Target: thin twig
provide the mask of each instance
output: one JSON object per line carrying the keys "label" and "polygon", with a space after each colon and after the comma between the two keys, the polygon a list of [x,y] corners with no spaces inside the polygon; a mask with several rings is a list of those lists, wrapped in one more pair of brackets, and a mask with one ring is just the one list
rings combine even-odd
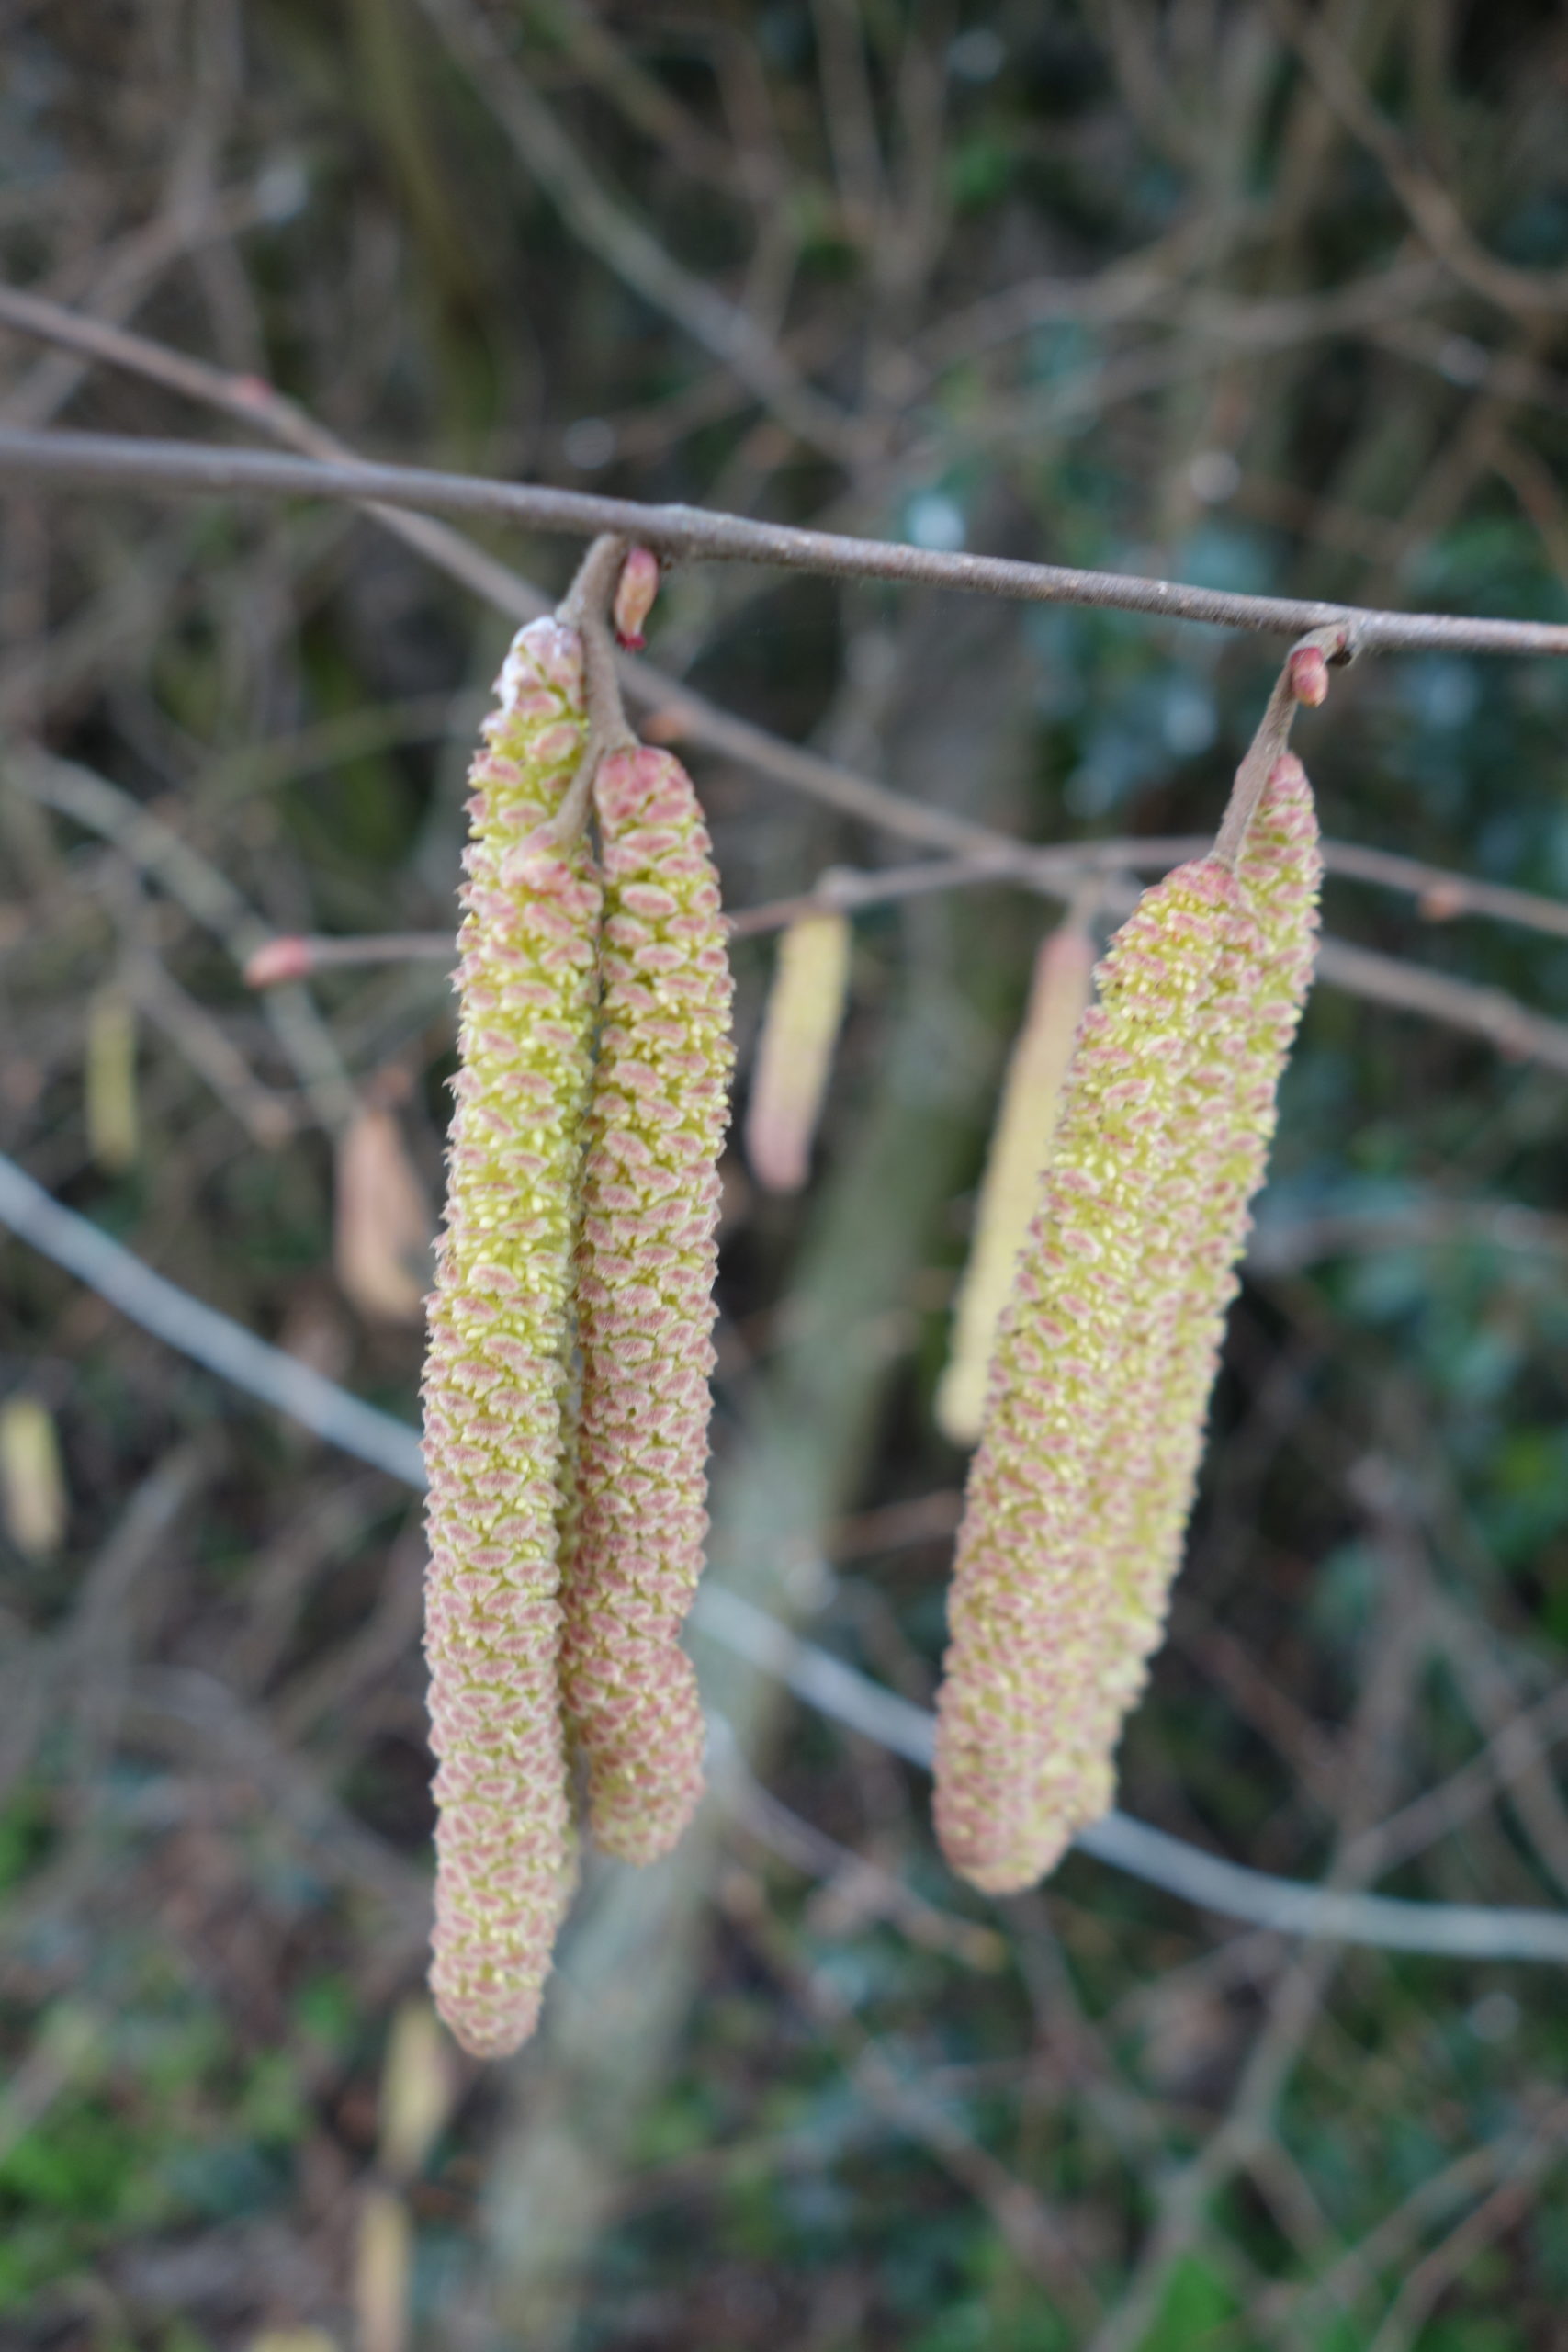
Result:
{"label": "thin twig", "polygon": [[1568,2135],[1568,2100],[1554,2109],[1495,2188],[1439,2245],[1434,2248],[1411,2270],[1370,2345],[1368,2352],[1403,2352],[1416,2338],[1438,2299],[1491,2242],[1522,2217],[1532,2187],[1562,2159],[1563,2136]]}
{"label": "thin twig", "polygon": [[1321,628],[1343,628],[1360,651],[1442,649],[1518,654],[1568,654],[1568,625],[1371,609],[1209,589],[1201,586],[852,537],[676,504],[656,505],[590,493],[392,465],[311,461],[201,444],[61,431],[45,433],[0,432],[0,478],[21,478],[28,486],[156,491],[178,494],[281,497],[299,496],[490,515],[536,530],[586,537],[615,532],[685,560],[742,560],[837,578],[872,579],[990,594],[1015,601],[1110,608],[1292,637]]}
{"label": "thin twig", "polygon": [[856,445],[855,423],[796,374],[780,354],[775,339],[706,282],[678,264],[631,209],[609,195],[563,128],[558,112],[536,93],[486,18],[466,0],[421,0],[421,6],[506,133],[525,170],[543,187],[576,236],[641,297],[679,324],[696,343],[725,362],[790,430],[832,455],[851,458]]}
{"label": "thin twig", "polygon": [[[1043,876],[1043,861],[1058,853],[1030,850],[942,809],[927,808],[713,705],[647,662],[623,657],[619,666],[626,690],[660,714],[666,740],[686,740],[840,810],[904,837],[987,858],[1028,857]],[[352,459],[354,452],[270,385],[212,367],[150,339],[0,283],[0,321],[164,386],[310,456]],[[1484,913],[1568,937],[1568,907],[1549,899],[1460,876],[1380,850],[1333,842],[1323,844],[1327,870],[1431,898],[1431,914]],[[533,619],[548,609],[546,595],[460,535],[431,518],[373,503],[366,509],[377,522],[514,620]],[[736,935],[772,927],[757,910],[736,918]],[[1176,859],[1200,853],[1204,843],[1195,839],[1172,848]],[[1149,842],[1124,862],[1136,866],[1162,845]],[[346,943],[341,955],[323,955],[322,961],[355,961]]]}
{"label": "thin twig", "polygon": [[1476,239],[1447,190],[1417,164],[1399,133],[1372,103],[1340,48],[1321,22],[1291,0],[1267,0],[1269,13],[1302,58],[1329,107],[1360,144],[1375,157],[1415,228],[1455,277],[1509,312],[1561,311],[1568,307],[1568,270],[1533,271],[1517,268],[1494,256]]}
{"label": "thin twig", "polygon": [[1455,978],[1337,938],[1325,936],[1319,943],[1316,973],[1318,979],[1370,1001],[1420,1015],[1484,1037],[1506,1057],[1535,1061],[1568,1073],[1568,1025],[1537,1013],[1504,991]]}
{"label": "thin twig", "polygon": [[[1201,837],[1175,840],[1124,840],[1040,850],[1021,844],[976,857],[929,861],[863,874],[841,868],[809,891],[738,911],[728,919],[732,938],[765,936],[810,913],[824,910],[852,912],[968,885],[1000,881],[1066,902],[1086,874],[1166,867],[1208,846]],[[1568,1026],[1521,1003],[1505,991],[1455,978],[1325,933],[1318,942],[1316,980],[1349,994],[1484,1038],[1506,1057],[1568,1072]],[[286,934],[270,941],[245,967],[248,984],[262,989],[326,967],[410,961],[456,961],[456,941],[445,933],[368,935],[361,939]],[[1125,913],[1135,895],[1108,880],[1102,898],[1107,910]],[[1425,878],[1438,870],[1420,868]]]}

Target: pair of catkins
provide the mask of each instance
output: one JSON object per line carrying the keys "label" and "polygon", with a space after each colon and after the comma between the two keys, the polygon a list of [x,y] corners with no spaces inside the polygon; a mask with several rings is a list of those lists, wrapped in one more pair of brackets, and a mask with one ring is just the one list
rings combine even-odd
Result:
{"label": "pair of catkins", "polygon": [[[730,985],[716,876],[691,783],[675,759],[624,737],[603,624],[592,612],[592,556],[560,616],[525,627],[512,645],[475,768],[459,974],[461,1063],[424,1390],[430,1546],[427,1628],[438,1818],[434,1988],[442,2015],[476,2055],[503,2055],[530,2032],[576,1869],[571,1759],[581,1758],[592,1836],[607,1853],[643,1862],[674,1843],[700,1796],[703,1729],[694,1680],[678,1637],[702,1565],[718,1157],[727,1120]],[[1032,1883],[1111,1801],[1114,1748],[1159,1634],[1191,1501],[1224,1320],[1273,1125],[1275,1093],[1311,975],[1319,871],[1310,787],[1285,744],[1294,705],[1324,699],[1325,632],[1292,654],[1241,773],[1216,848],[1146,891],[1107,952],[1063,1077],[1085,983],[1081,942],[1043,967],[1055,1011],[1021,1064],[1036,1101],[1010,1115],[1010,1161],[1049,1148],[1026,1234],[993,1232],[971,1324],[979,1329],[1011,1262],[958,1545],[936,1746],[936,1827],[953,1867],[993,1893]],[[781,958],[780,1016],[764,1023],[748,1138],[759,1172],[797,1183],[842,1000],[847,933],[837,917]],[[620,573],[616,626],[634,630],[657,571],[640,549]],[[580,819],[590,786],[600,833],[597,868]],[[1002,1225],[1021,1189],[1017,1167],[995,1188]]]}
{"label": "pair of catkins", "polygon": [[[592,1838],[607,1853],[646,1862],[673,1844],[700,1795],[703,1724],[693,1670],[678,1639],[702,1563],[718,1155],[727,1121],[731,985],[715,869],[691,781],[674,757],[626,738],[592,580],[554,616],[528,624],[511,645],[473,770],[458,972],[460,1062],[423,1389],[429,1547],[426,1636],[438,1825],[433,1989],[443,2018],[475,2055],[505,2055],[532,2031],[558,1929],[576,1881],[572,1759],[581,1760]],[[630,637],[658,575],[652,558],[636,549],[619,577],[617,628]],[[583,823],[587,788],[599,823],[597,865]]]}

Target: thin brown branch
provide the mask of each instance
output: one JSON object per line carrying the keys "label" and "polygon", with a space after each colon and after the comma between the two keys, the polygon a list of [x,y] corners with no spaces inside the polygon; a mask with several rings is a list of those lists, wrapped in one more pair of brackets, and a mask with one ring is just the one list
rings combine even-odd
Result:
{"label": "thin brown branch", "polygon": [[[737,911],[728,918],[732,938],[764,936],[811,912],[860,910],[961,887],[998,881],[1066,902],[1088,874],[1105,874],[1104,906],[1112,912],[1127,912],[1136,894],[1113,878],[1131,870],[1162,871],[1209,846],[1204,836],[1131,839],[1039,848],[993,835],[997,846],[976,856],[931,860],[863,873],[836,868],[812,890]],[[1505,1056],[1568,1072],[1568,1025],[1535,1012],[1506,992],[1450,976],[1325,933],[1320,941],[1315,978],[1331,988],[1487,1039]],[[327,967],[455,959],[455,940],[444,932],[339,937],[284,933],[256,951],[244,969],[248,985],[264,989]],[[1334,842],[1325,845],[1325,865],[1426,897],[1465,885],[1464,877],[1390,857],[1388,866],[1412,869],[1397,882],[1392,871],[1363,869],[1382,855]],[[1488,885],[1475,885],[1476,892],[1542,909],[1548,918],[1534,926],[1558,932],[1568,909]],[[1501,914],[1499,905],[1476,903],[1473,910]],[[1534,921],[1510,905],[1511,920]]]}
{"label": "thin brown branch", "polygon": [[1501,2181],[1450,2235],[1426,2256],[1408,2275],[1371,2344],[1369,2352],[1404,2352],[1415,2340],[1440,2296],[1493,2240],[1522,2218],[1532,2188],[1561,2160],[1564,2137],[1568,2135],[1568,2100],[1555,2107]]}
{"label": "thin brown branch", "polygon": [[1269,15],[1302,59],[1331,111],[1378,163],[1416,231],[1456,278],[1501,308],[1513,312],[1560,311],[1568,307],[1568,270],[1530,272],[1496,259],[1477,241],[1448,191],[1418,164],[1403,138],[1374,106],[1344,53],[1320,22],[1292,0],[1267,0]]}
{"label": "thin brown branch", "polygon": [[994,595],[1014,601],[1115,609],[1293,637],[1320,628],[1343,628],[1360,651],[1442,648],[1513,654],[1568,653],[1568,625],[1366,608],[1208,589],[1202,586],[852,537],[675,504],[650,503],[398,465],[315,462],[206,445],[76,433],[0,433],[0,479],[21,479],[30,487],[138,491],[212,496],[308,497],[488,515],[532,529],[571,536],[625,535],[678,560],[751,561],[834,578],[874,579]]}
{"label": "thin brown branch", "polygon": [[1318,946],[1317,978],[1371,1001],[1410,1012],[1484,1038],[1507,1057],[1529,1060],[1568,1073],[1568,1025],[1537,1013],[1503,991],[1460,979],[1326,935]]}
{"label": "thin brown branch", "polygon": [[576,237],[638,295],[682,327],[695,342],[726,363],[791,431],[833,456],[851,458],[857,437],[852,420],[796,375],[781,355],[773,335],[673,258],[636,216],[604,188],[562,127],[558,113],[538,96],[481,12],[467,0],[419,0],[424,13],[505,133],[523,166],[547,194]]}

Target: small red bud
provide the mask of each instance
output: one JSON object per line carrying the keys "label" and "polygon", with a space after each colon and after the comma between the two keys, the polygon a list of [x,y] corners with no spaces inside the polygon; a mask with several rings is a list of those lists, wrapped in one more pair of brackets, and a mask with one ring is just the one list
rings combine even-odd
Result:
{"label": "small red bud", "polygon": [[1323,650],[1314,645],[1297,648],[1290,656],[1287,666],[1292,694],[1297,702],[1311,707],[1318,707],[1325,701],[1329,688],[1328,664]]}
{"label": "small red bud", "polygon": [[645,643],[643,626],[659,590],[660,571],[658,558],[649,548],[638,546],[630,550],[624,564],[614,601],[613,618],[617,642],[626,650],[640,650]]}
{"label": "small red bud", "polygon": [[285,934],[270,940],[252,953],[243,968],[243,978],[249,989],[259,989],[304,978],[312,970],[314,961],[310,943],[304,936]]}

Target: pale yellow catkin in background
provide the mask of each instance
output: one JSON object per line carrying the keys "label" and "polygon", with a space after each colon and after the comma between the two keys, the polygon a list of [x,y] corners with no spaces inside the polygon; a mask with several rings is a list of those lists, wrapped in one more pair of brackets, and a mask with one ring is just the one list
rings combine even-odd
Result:
{"label": "pale yellow catkin in background", "polygon": [[1074,921],[1062,924],[1040,949],[1025,1019],[1010,1060],[977,1203],[969,1257],[954,1309],[951,1354],[937,1393],[935,1414],[942,1432],[957,1445],[973,1445],[979,1437],[998,1329],[1010,1295],[1015,1264],[1028,1233],[1057,1118],[1062,1088],[1089,996],[1093,958],[1086,930]]}
{"label": "pale yellow catkin in background", "polygon": [[807,1182],[812,1145],[830,1073],[833,1051],[844,1016],[850,977],[852,930],[847,916],[832,911],[804,915],[783,931],[760,1035],[745,1131],[747,1159],[757,1181],[770,1191],[797,1191]]}
{"label": "pale yellow catkin in background", "polygon": [[398,2007],[389,2034],[380,2088],[378,2157],[381,2171],[392,2181],[411,2180],[420,2172],[455,2106],[459,2086],[449,2043],[445,2039],[433,2007],[424,1999],[410,1998]]}
{"label": "pale yellow catkin in background", "polygon": [[107,1174],[119,1174],[133,1165],[139,1154],[140,1137],[136,1068],[137,1037],[134,1007],[121,989],[110,986],[96,993],[89,1007],[85,1078],[85,1118],[89,1150],[96,1164]]}
{"label": "pale yellow catkin in background", "polygon": [[412,2267],[412,2231],[408,2209],[400,2195],[374,2185],[365,2192],[355,2253],[354,2294],[357,2352],[407,2352],[410,2340],[410,2289]]}
{"label": "pale yellow catkin in background", "polygon": [[395,1114],[373,1104],[358,1111],[336,1139],[334,1178],[334,1268],[340,1287],[357,1310],[371,1320],[421,1322],[431,1281],[431,1249],[435,1223],[425,1191],[407,1149]]}
{"label": "pale yellow catkin in background", "polygon": [[20,1550],[38,1559],[58,1553],[66,1534],[68,1502],[53,1416],[35,1397],[13,1396],[0,1409],[0,1510],[8,1536]]}

